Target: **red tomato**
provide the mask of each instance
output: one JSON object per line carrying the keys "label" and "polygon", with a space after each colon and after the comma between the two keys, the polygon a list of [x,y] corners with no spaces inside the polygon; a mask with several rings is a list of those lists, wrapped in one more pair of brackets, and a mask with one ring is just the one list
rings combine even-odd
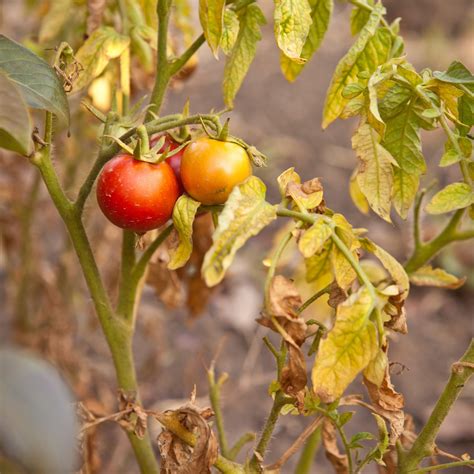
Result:
{"label": "red tomato", "polygon": [[[180,190],[181,195],[183,191],[181,176],[181,160],[184,152],[184,148],[178,152],[165,160],[169,164],[173,170],[177,178],[179,184]],[[164,144],[158,152],[162,153],[167,150],[171,151],[175,149],[181,145],[173,139],[169,134],[166,134]],[[156,135],[151,138],[150,143],[150,147],[153,147],[158,141],[162,135]]]}
{"label": "red tomato", "polygon": [[109,220],[119,227],[141,233],[160,227],[171,218],[174,205],[179,195],[179,186],[172,168],[165,162],[153,164],[137,160],[132,156],[127,154],[120,154],[108,162],[103,168],[98,178],[97,191],[97,200],[102,211]]}

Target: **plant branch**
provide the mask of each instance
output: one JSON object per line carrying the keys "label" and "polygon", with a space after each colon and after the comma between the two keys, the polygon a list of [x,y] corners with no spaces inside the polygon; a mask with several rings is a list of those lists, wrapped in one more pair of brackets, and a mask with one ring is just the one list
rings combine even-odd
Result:
{"label": "plant branch", "polygon": [[296,468],[294,473],[303,474],[309,474],[312,472],[312,468],[316,454],[320,445],[321,441],[321,427],[318,426],[312,433],[308,438],[304,447],[302,451]]}
{"label": "plant branch", "polygon": [[454,462],[435,465],[430,466],[422,468],[418,468],[415,470],[409,472],[416,472],[416,474],[424,473],[428,473],[432,471],[442,470],[447,469],[458,467],[467,466],[474,466],[474,460],[464,460],[462,461],[458,461]]}
{"label": "plant branch", "polygon": [[297,313],[297,314],[301,314],[304,311],[314,302],[318,299],[325,294],[329,292],[330,288],[330,284],[324,288],[320,290],[313,295],[309,298],[298,308]]}
{"label": "plant branch", "polygon": [[122,231],[122,242],[121,265],[120,271],[119,294],[117,308],[117,314],[126,319],[133,321],[134,301],[128,301],[127,296],[130,296],[128,290],[130,283],[130,279],[135,263],[135,245],[136,241],[134,232],[126,230]]}
{"label": "plant branch", "polygon": [[227,379],[227,374],[223,374],[216,382],[215,375],[214,360],[207,372],[209,388],[209,396],[212,408],[215,415],[215,423],[218,435],[220,451],[224,457],[229,457],[229,453],[222,412],[220,404],[220,389]]}
{"label": "plant branch", "polygon": [[257,438],[256,437],[255,433],[250,433],[250,432],[242,435],[235,443],[230,449],[227,458],[233,461],[237,456],[245,445],[246,444],[255,440]]}
{"label": "plant branch", "polygon": [[[314,419],[286,451],[276,462],[269,466],[267,466],[264,468],[271,471],[274,470],[278,470],[300,449],[306,441],[320,426],[324,419],[323,415]],[[299,473],[301,471],[296,471]]]}
{"label": "plant branch", "polygon": [[186,65],[186,64],[197,51],[205,42],[205,37],[202,33],[183,53],[180,57],[171,62],[169,70],[171,76],[175,75],[180,69]]}
{"label": "plant branch", "polygon": [[473,366],[468,364],[474,364],[474,340],[471,340],[470,346],[458,363],[455,363],[452,368],[451,375],[428,420],[409,451],[403,456],[400,471],[402,474],[411,472],[417,468],[419,463],[426,457],[430,455],[434,448],[434,444],[439,430],[443,422],[460,393],[462,389],[474,372]]}

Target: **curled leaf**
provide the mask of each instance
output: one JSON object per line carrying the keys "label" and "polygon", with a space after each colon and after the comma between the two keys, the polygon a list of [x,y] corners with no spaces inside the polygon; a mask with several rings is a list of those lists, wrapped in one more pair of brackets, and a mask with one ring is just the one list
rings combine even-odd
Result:
{"label": "curled leaf", "polygon": [[452,289],[456,289],[462,286],[466,282],[466,277],[462,278],[457,278],[456,276],[452,275],[440,268],[434,268],[430,265],[427,265],[420,268],[410,275],[410,281],[416,285],[421,286],[431,286]]}
{"label": "curled leaf", "polygon": [[348,458],[346,454],[341,453],[337,444],[336,428],[332,422],[328,419],[324,419],[322,433],[322,439],[327,459],[329,460],[337,474],[349,474],[349,469]]}
{"label": "curled leaf", "polygon": [[309,210],[315,210],[323,203],[323,188],[321,183],[318,178],[314,178],[301,184],[291,180],[287,185],[286,190],[286,194],[292,198],[298,206],[298,207]]}

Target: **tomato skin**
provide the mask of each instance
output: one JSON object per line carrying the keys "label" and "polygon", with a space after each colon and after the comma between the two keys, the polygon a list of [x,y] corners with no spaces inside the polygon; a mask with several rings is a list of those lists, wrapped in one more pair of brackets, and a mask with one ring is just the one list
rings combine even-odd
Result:
{"label": "tomato skin", "polygon": [[202,137],[189,144],[185,149],[181,163],[181,176],[184,188],[189,195],[198,201],[206,205],[223,204],[227,199],[233,188],[249,177],[252,173],[251,162],[245,149],[235,143],[216,140],[206,137]]}
{"label": "tomato skin", "polygon": [[[184,152],[184,148],[179,151],[165,160],[172,168],[177,178],[180,189],[180,195],[184,191],[181,178],[181,171],[180,173],[182,156]],[[181,145],[173,139],[169,134],[165,134],[165,141],[158,153],[162,153],[167,150],[172,151]],[[153,147],[158,141],[162,135],[156,135],[150,138],[150,147]]]}
{"label": "tomato skin", "polygon": [[109,220],[120,228],[127,229],[140,233],[160,227],[169,220],[172,214],[174,205],[179,196],[179,188],[177,180],[171,167],[166,163],[152,164],[137,160],[133,156],[126,154],[120,154],[115,157],[104,166],[99,176],[96,192],[98,203],[102,211]]}

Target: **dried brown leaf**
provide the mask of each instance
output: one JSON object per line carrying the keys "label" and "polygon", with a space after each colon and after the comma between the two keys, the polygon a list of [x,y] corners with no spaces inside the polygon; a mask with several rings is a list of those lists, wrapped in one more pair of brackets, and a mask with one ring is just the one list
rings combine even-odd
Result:
{"label": "dried brown leaf", "polygon": [[404,307],[405,297],[402,293],[399,295],[389,297],[387,305],[386,304],[384,308],[384,312],[392,319],[385,323],[385,326],[395,331],[403,334],[407,334],[408,330],[407,325],[406,315],[406,311]]}
{"label": "dried brown leaf", "polygon": [[288,361],[281,371],[280,384],[282,389],[285,393],[298,399],[298,396],[300,392],[304,391],[307,383],[307,379],[306,364],[304,356],[300,348],[294,346],[290,344],[288,346]]}
{"label": "dried brown leaf", "polygon": [[340,452],[337,444],[336,429],[332,422],[326,418],[323,423],[322,434],[322,439],[327,459],[329,460],[337,474],[349,474],[348,460],[347,455]]}
{"label": "dried brown leaf", "polygon": [[331,284],[329,294],[328,305],[332,307],[332,308],[336,308],[347,299],[348,295],[347,294],[342,288],[338,286],[336,282],[335,281]]}

